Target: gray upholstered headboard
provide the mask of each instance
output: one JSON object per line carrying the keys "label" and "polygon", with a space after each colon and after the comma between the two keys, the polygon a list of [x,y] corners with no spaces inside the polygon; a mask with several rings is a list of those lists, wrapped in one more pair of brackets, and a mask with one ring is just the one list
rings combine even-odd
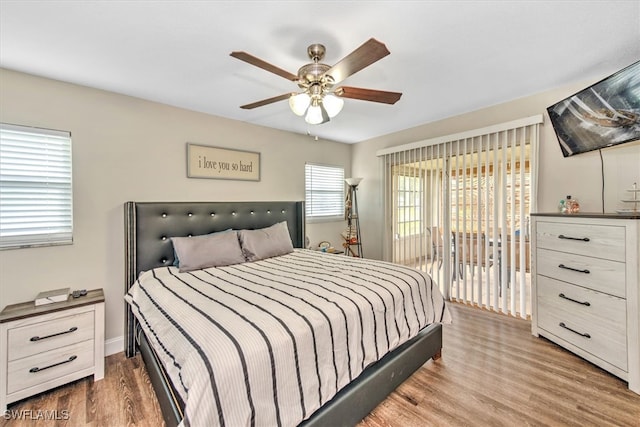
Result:
{"label": "gray upholstered headboard", "polygon": [[[305,225],[304,202],[286,201],[281,202],[127,202],[124,207],[125,225],[125,294],[141,272],[158,267],[173,265],[174,257],[173,248],[170,238],[206,234],[231,228],[236,229],[254,229],[263,228],[286,220],[294,247],[303,248],[305,238]],[[125,350],[128,356],[135,354],[135,320],[127,304],[125,304]]]}

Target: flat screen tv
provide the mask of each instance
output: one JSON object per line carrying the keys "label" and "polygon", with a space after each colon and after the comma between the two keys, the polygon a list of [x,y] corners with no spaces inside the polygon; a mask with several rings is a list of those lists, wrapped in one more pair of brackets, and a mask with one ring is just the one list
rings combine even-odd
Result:
{"label": "flat screen tv", "polygon": [[564,157],[582,153],[633,141],[640,139],[640,60],[585,89],[547,108],[548,113],[558,139]]}

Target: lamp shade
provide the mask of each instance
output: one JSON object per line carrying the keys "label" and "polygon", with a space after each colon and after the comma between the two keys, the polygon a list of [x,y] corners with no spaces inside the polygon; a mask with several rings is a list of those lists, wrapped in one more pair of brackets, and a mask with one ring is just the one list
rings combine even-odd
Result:
{"label": "lamp shade", "polygon": [[289,104],[291,109],[295,114],[299,116],[303,116],[307,110],[311,102],[311,97],[305,92],[293,95],[289,99]]}
{"label": "lamp shade", "polygon": [[329,121],[329,117],[324,107],[319,103],[313,102],[311,106],[308,108],[306,118],[305,116],[305,121],[310,124],[321,124]]}
{"label": "lamp shade", "polygon": [[310,106],[307,111],[306,118],[305,116],[305,121],[310,124],[318,124],[322,123],[322,113],[319,105],[314,105],[316,106]]}
{"label": "lamp shade", "polygon": [[326,110],[329,117],[332,118],[339,114],[342,109],[344,104],[344,100],[332,94],[328,94],[323,97],[322,102],[323,105]]}
{"label": "lamp shade", "polygon": [[345,181],[349,186],[357,186],[361,182],[363,178],[359,177],[355,178],[346,178]]}

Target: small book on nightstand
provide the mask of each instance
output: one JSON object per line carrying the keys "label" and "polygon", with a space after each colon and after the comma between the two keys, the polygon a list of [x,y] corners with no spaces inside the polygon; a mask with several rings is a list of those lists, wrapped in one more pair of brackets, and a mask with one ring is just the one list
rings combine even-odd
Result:
{"label": "small book on nightstand", "polygon": [[70,288],[63,288],[59,289],[41,292],[38,294],[35,300],[35,305],[37,306],[56,302],[60,302],[65,301],[68,299]]}

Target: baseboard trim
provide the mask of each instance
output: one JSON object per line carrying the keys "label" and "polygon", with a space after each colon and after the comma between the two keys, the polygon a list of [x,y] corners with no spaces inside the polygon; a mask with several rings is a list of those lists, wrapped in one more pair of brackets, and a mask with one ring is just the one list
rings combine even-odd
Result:
{"label": "baseboard trim", "polygon": [[124,351],[124,336],[120,336],[118,337],[112,338],[105,341],[105,356],[112,355]]}

